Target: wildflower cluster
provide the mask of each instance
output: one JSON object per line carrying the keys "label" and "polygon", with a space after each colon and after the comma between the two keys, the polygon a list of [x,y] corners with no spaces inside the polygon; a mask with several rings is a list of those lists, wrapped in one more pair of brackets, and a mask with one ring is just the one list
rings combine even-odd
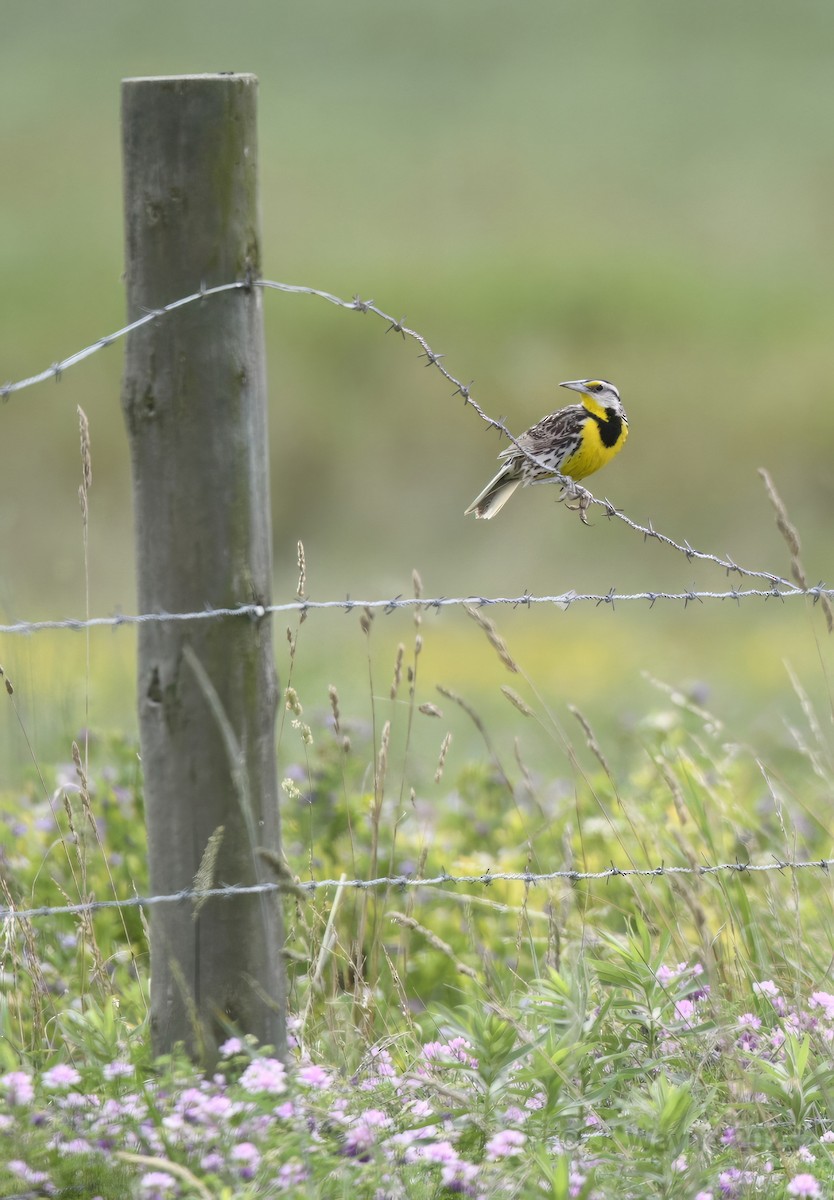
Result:
{"label": "wildflower cluster", "polygon": [[[70,1183],[103,1200],[132,1193],[149,1200],[189,1197],[200,1186],[240,1198],[340,1194],[349,1189],[357,1198],[432,1193],[478,1197],[562,1187],[562,1194],[587,1200],[643,1196],[663,1177],[667,1194],[715,1200],[764,1194],[777,1197],[827,1197],[834,1177],[834,1126],[828,1048],[834,1039],[834,995],[815,990],[802,1008],[790,1003],[776,984],[766,980],[753,986],[751,1010],[718,1027],[710,989],[700,965],[656,966],[647,973],[656,1028],[650,1028],[633,990],[617,992],[579,1010],[576,982],[552,973],[509,1020],[475,1005],[450,1016],[447,1036],[418,1045],[371,1046],[353,1074],[312,1058],[296,1045],[289,1065],[244,1039],[232,1037],[221,1047],[222,1069],[206,1079],[185,1063],[173,1061],[153,1076],[143,1077],[123,1058],[98,1068],[59,1063],[37,1074],[19,1067],[0,1076],[0,1124],[8,1150],[0,1173],[0,1185],[31,1189],[33,1195],[59,1196]],[[727,1051],[714,1075],[698,1079],[690,1068],[721,1044]]]}

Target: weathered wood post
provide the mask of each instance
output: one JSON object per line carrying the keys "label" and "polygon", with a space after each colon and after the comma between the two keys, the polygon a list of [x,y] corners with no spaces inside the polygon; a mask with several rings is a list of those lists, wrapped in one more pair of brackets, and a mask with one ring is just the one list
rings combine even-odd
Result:
{"label": "weathered wood post", "polygon": [[[128,338],[122,398],[132,457],[139,609],[143,613],[182,612],[271,601],[271,552],[265,360],[260,289],[217,294],[144,326]],[[192,884],[210,840],[222,826],[223,832],[212,875],[217,884],[251,884],[270,877],[257,849],[280,850],[274,731],[277,695],[270,616],[142,624],[138,644],[138,701],[152,891],[171,894]],[[123,80],[122,113],[128,319],[201,288],[260,274],[256,124],[257,78],[251,75],[203,75]],[[183,1041],[192,1055],[210,1063],[226,1033],[224,1020],[285,1052],[285,995],[280,904],[276,894],[210,899],[197,911],[190,901],[151,908],[151,1015],[154,1049],[160,1053]]]}

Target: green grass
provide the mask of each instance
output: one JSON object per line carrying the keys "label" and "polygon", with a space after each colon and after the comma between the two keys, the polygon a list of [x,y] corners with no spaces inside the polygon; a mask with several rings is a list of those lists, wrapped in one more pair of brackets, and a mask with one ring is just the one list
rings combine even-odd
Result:
{"label": "green grass", "polygon": [[[442,1169],[518,1195],[691,1197],[731,1180],[737,1196],[752,1195],[760,1176],[778,1198],[810,1172],[821,1189],[834,1179],[827,1139],[834,1117],[828,1074],[828,984],[834,936],[828,873],[773,871],[448,885],[359,891],[331,888],[286,903],[293,1061],[279,1098],[250,1088],[243,1070],[264,1052],[243,1043],[211,1084],[178,1056],[154,1063],[149,1050],[146,928],[138,909],[23,921],[8,928],[1,1006],[0,1083],[12,1100],[11,1196],[22,1164],[48,1175],[62,1195],[123,1196],[129,1178],[140,1195],[257,1195],[284,1169],[289,1195],[371,1195],[387,1179],[395,1194],[445,1196]],[[594,728],[583,711],[555,713],[506,637],[501,613],[467,622],[478,639],[477,658],[500,667],[503,708],[496,717],[448,687],[437,693],[425,672],[436,632],[423,612],[394,658],[379,660],[380,616],[361,635],[367,684],[361,705],[331,689],[326,717],[308,707],[304,660],[315,633],[312,616],[303,623],[283,675],[290,689],[279,726],[285,852],[297,879],[576,870],[821,859],[831,854],[826,805],[834,778],[830,696],[815,704],[799,680],[780,697],[786,736],[757,743],[684,688],[651,686],[651,701],[618,737]],[[57,770],[39,763],[28,784],[3,799],[2,852],[7,893],[17,907],[147,891],[140,775],[134,743],[92,736],[88,780],[76,764]],[[194,1087],[210,1103],[243,1105],[230,1125],[183,1116],[181,1099]],[[99,1146],[74,1175],[59,1147],[86,1140]],[[110,1097],[108,1133],[96,1106],[58,1101],[68,1092]],[[73,1082],[57,1083],[48,1072],[58,1062],[73,1067]],[[158,1193],[138,1181],[155,1172],[169,1177]],[[414,1142],[416,1128],[439,1122],[438,1129]]]}

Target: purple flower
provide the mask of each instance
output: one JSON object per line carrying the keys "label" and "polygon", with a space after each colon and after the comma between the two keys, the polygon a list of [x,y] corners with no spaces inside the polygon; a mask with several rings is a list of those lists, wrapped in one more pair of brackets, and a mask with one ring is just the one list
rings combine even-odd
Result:
{"label": "purple flower", "polygon": [[442,1140],[420,1147],[414,1147],[407,1153],[406,1158],[412,1161],[416,1159],[447,1165],[457,1165],[460,1161],[456,1150],[448,1140]]}
{"label": "purple flower", "polygon": [[279,1170],[276,1182],[280,1190],[288,1190],[306,1181],[309,1177],[309,1173],[303,1163],[294,1159],[282,1165]]}
{"label": "purple flower", "polygon": [[7,1170],[13,1174],[19,1177],[27,1183],[38,1185],[46,1184],[48,1186],[49,1177],[46,1172],[33,1170],[24,1160],[11,1160],[6,1165]]}
{"label": "purple flower", "polygon": [[811,994],[809,1005],[810,1008],[819,1007],[824,1009],[824,1016],[829,1020],[834,1019],[834,996],[830,993],[822,991],[816,991]]}
{"label": "purple flower", "polygon": [[477,1068],[479,1061],[468,1053],[471,1048],[471,1044],[464,1037],[457,1037],[450,1040],[447,1049],[451,1057],[460,1061],[463,1065]]}
{"label": "purple flower", "polygon": [[261,1155],[257,1148],[251,1142],[244,1142],[238,1144],[231,1149],[231,1159],[239,1164],[241,1177],[248,1180],[253,1178],[261,1161]]}
{"label": "purple flower", "polygon": [[24,1105],[32,1102],[34,1091],[32,1077],[24,1071],[12,1071],[0,1077],[0,1088],[5,1088],[7,1104],[12,1105]]}
{"label": "purple flower", "polygon": [[516,1106],[508,1106],[503,1115],[505,1120],[514,1124],[520,1124],[527,1120],[529,1114]]}
{"label": "purple flower", "polygon": [[297,1073],[297,1079],[303,1084],[310,1087],[325,1089],[331,1085],[331,1074],[320,1066],[310,1064],[300,1068]]}
{"label": "purple flower", "polygon": [[695,1014],[695,1006],[691,1000],[687,999],[683,999],[675,1003],[675,1010],[677,1018],[687,1027],[692,1027],[693,1023],[692,1018]]}
{"label": "purple flower", "polygon": [[660,983],[665,985],[679,978],[686,973],[688,965],[684,961],[673,967],[668,967],[662,964],[658,969],[656,975],[657,979]]}
{"label": "purple flower", "polygon": [[451,1192],[472,1194],[471,1185],[478,1173],[478,1166],[459,1160],[455,1163],[450,1163],[443,1166],[441,1172],[441,1184]]}
{"label": "purple flower", "polygon": [[788,1183],[787,1190],[788,1195],[800,1197],[820,1197],[822,1194],[819,1183],[813,1175],[806,1173],[801,1173],[797,1175]]}
{"label": "purple flower", "polygon": [[737,1040],[737,1044],[738,1048],[748,1053],[753,1054],[757,1052],[759,1045],[759,1040],[753,1032],[749,1031],[744,1031]]}
{"label": "purple flower", "polygon": [[576,1197],[580,1196],[586,1182],[587,1177],[583,1173],[572,1167],[569,1174],[569,1196]]}
{"label": "purple flower", "polygon": [[446,1048],[444,1044],[436,1041],[424,1044],[422,1048],[422,1054],[425,1059],[432,1061],[443,1058]]}
{"label": "purple flower", "polygon": [[392,1078],[396,1076],[396,1072],[394,1068],[390,1053],[385,1048],[372,1047],[370,1051],[370,1056],[375,1070],[378,1075]]}
{"label": "purple flower", "polygon": [[344,1146],[344,1153],[364,1161],[370,1156],[369,1151],[378,1139],[378,1131],[391,1125],[392,1121],[385,1113],[377,1109],[368,1109],[363,1112],[346,1135]]}
{"label": "purple flower", "polygon": [[487,1142],[485,1147],[487,1159],[493,1161],[520,1153],[527,1140],[526,1136],[523,1132],[512,1129],[506,1129],[496,1134]]}
{"label": "purple flower", "polygon": [[477,1068],[479,1061],[468,1053],[472,1045],[462,1037],[452,1038],[448,1043],[434,1042],[426,1043],[422,1048],[422,1056],[430,1062],[438,1061],[443,1062],[452,1059],[467,1067]]}
{"label": "purple flower", "polygon": [[58,1064],[42,1074],[42,1084],[49,1089],[61,1089],[76,1085],[81,1081],[80,1073],[73,1067],[68,1064]]}
{"label": "purple flower", "polygon": [[175,1178],[166,1172],[148,1172],[140,1178],[140,1186],[143,1197],[147,1200],[163,1200],[174,1193],[177,1186]]}
{"label": "purple flower", "polygon": [[286,1070],[283,1063],[273,1058],[256,1058],[246,1069],[241,1076],[240,1083],[244,1090],[251,1093],[265,1092],[275,1094],[283,1093],[287,1089]]}
{"label": "purple flower", "polygon": [[104,1078],[108,1080],[129,1077],[134,1074],[134,1068],[132,1064],[119,1060],[115,1060],[112,1062],[104,1064],[103,1071]]}
{"label": "purple flower", "polygon": [[91,1143],[80,1137],[63,1142],[57,1143],[56,1148],[60,1154],[64,1155],[75,1154],[85,1154],[94,1152],[95,1148]]}
{"label": "purple flower", "polygon": [[219,1046],[218,1051],[221,1057],[231,1057],[240,1053],[244,1050],[244,1045],[242,1040],[237,1037],[230,1037]]}
{"label": "purple flower", "polygon": [[359,1120],[363,1123],[371,1127],[384,1127],[392,1125],[392,1120],[382,1110],[376,1109],[368,1109],[361,1112]]}

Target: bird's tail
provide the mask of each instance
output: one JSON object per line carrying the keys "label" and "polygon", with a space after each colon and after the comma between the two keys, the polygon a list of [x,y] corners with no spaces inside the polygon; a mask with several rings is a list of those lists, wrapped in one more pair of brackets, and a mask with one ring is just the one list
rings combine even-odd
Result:
{"label": "bird's tail", "polygon": [[476,518],[490,519],[496,515],[504,506],[521,482],[520,478],[508,477],[511,467],[507,463],[497,474],[466,510],[464,515],[475,514]]}

